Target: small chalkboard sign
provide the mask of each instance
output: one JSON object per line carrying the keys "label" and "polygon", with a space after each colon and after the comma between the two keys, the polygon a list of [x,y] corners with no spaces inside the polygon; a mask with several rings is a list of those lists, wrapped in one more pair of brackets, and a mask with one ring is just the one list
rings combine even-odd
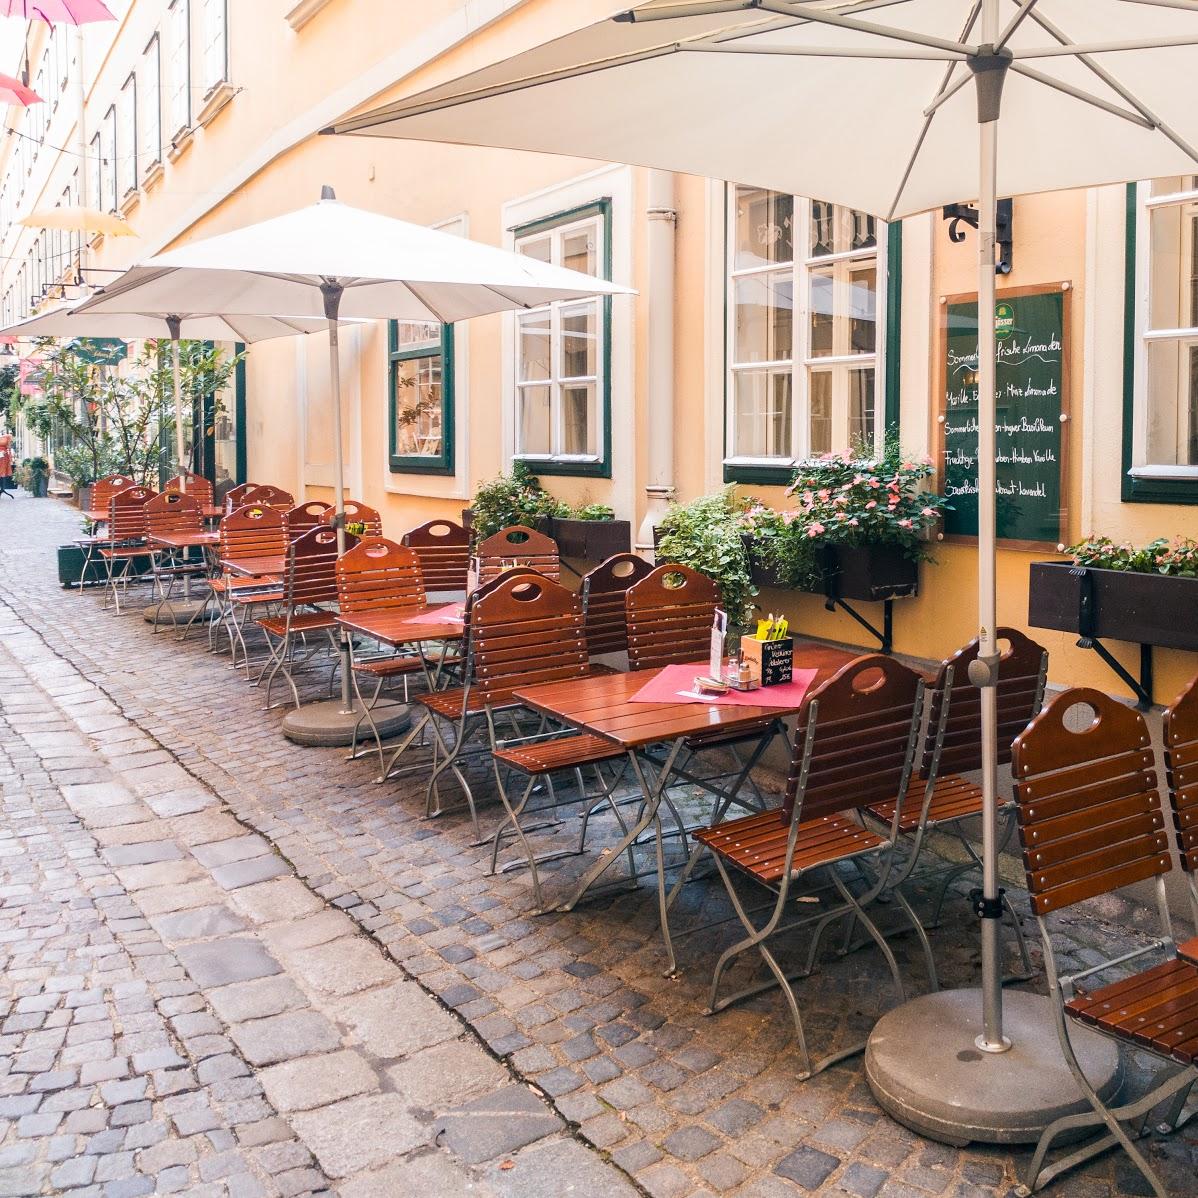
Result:
{"label": "small chalkboard sign", "polygon": [[[1071,289],[1068,282],[999,292],[995,308],[997,359],[996,414],[996,518],[998,539],[1013,547],[1057,547],[1067,527],[1066,453],[1069,410],[1068,347]],[[975,538],[978,530],[978,375],[977,297],[955,295],[941,302],[941,370],[938,460],[939,484],[953,508],[945,514],[944,531],[946,538]]]}

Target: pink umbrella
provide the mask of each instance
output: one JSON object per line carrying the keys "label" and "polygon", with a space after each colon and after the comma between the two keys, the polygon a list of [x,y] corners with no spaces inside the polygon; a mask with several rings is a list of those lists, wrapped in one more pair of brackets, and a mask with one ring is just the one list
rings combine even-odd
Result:
{"label": "pink umbrella", "polygon": [[75,25],[104,20],[116,20],[114,16],[101,0],[0,0],[0,16],[16,17],[27,20],[39,19],[49,24],[63,23]]}
{"label": "pink umbrella", "polygon": [[0,104],[19,105],[26,108],[33,104],[44,102],[42,98],[15,77],[0,73]]}

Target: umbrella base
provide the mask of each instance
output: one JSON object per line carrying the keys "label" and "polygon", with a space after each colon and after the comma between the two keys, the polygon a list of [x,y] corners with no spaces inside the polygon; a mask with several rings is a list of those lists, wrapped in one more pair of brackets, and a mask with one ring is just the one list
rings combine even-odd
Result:
{"label": "umbrella base", "polygon": [[[1004,1033],[1014,1043],[1010,1051],[994,1054],[978,1050],[974,1039],[982,1032],[982,995],[978,989],[936,992],[913,999],[885,1015],[874,1028],[865,1053],[865,1074],[876,1101],[892,1118],[923,1136],[958,1146],[973,1142],[1010,1144],[1037,1142],[1045,1127],[1060,1116],[1092,1111],[1066,1063],[1058,1040],[1051,1002],[1046,996],[1011,990],[1003,994]],[[1123,1080],[1117,1047],[1109,1040],[1079,1028],[1069,1029],[1083,1071],[1105,1101],[1116,1092]]]}
{"label": "umbrella base", "polygon": [[[355,701],[349,711],[344,710],[341,698],[308,703],[290,711],[283,721],[282,730],[285,737],[295,743],[311,747],[334,747],[349,746],[353,741],[356,727],[359,742],[367,741],[373,744],[370,726],[363,717],[364,709],[362,704]],[[381,739],[385,739],[405,731],[410,726],[410,713],[407,705],[391,701],[379,701],[370,709]]]}
{"label": "umbrella base", "polygon": [[[166,601],[160,606],[156,602],[144,610],[144,622],[160,626],[185,627],[200,611],[204,604],[202,600],[179,599]],[[209,604],[207,612],[199,617],[197,623],[213,618],[216,614],[215,606]]]}

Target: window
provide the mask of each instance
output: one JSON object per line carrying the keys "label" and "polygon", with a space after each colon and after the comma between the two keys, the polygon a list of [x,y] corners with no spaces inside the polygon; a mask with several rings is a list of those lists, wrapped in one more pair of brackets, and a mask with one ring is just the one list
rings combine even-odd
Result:
{"label": "window", "polygon": [[202,76],[204,95],[208,94],[228,77],[227,46],[227,0],[202,0]]}
{"label": "window", "polygon": [[155,33],[143,52],[142,83],[139,93],[141,101],[137,124],[140,144],[139,148],[142,167],[147,172],[162,160],[161,101],[161,53],[159,35]]}
{"label": "window", "polygon": [[116,212],[118,205],[116,163],[116,113],[115,106],[110,106],[106,113],[101,126],[101,142],[100,146],[101,162],[100,201],[99,206],[102,211]]}
{"label": "window", "polygon": [[172,140],[191,125],[190,72],[190,11],[189,0],[172,0],[168,15],[168,126]]}
{"label": "window", "polygon": [[881,312],[885,311],[885,251],[878,248],[886,226],[855,210],[753,187],[737,186],[729,188],[727,292],[727,413],[725,473],[729,480],[759,482],[786,481],[794,461],[858,446],[871,452],[885,432],[885,407],[879,388],[883,376]]}
{"label": "window", "polygon": [[91,188],[92,194],[91,201],[97,209],[103,209],[103,183],[104,179],[103,162],[101,147],[101,135],[97,132],[90,141],[91,169]]}
{"label": "window", "polygon": [[389,466],[393,473],[454,474],[454,381],[453,326],[431,323],[391,321],[389,327],[388,411],[389,415]]}
{"label": "window", "polygon": [[121,90],[119,101],[119,125],[117,138],[118,154],[116,163],[117,179],[117,196],[122,199],[138,189],[137,120],[137,81],[135,75],[130,74]]}
{"label": "window", "polygon": [[[609,476],[611,298],[597,297],[578,301],[562,301],[520,313],[516,319],[516,367],[515,456],[535,461],[537,469],[546,473],[567,473]],[[611,204],[606,200],[516,229],[515,250],[532,258],[606,279],[611,278]]]}

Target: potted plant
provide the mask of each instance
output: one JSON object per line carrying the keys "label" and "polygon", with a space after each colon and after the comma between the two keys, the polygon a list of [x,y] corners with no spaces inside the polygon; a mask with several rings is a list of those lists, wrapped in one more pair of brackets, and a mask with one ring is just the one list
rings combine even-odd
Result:
{"label": "potted plant", "polygon": [[551,533],[563,556],[598,561],[602,561],[614,554],[629,551],[631,544],[631,527],[628,521],[616,520],[613,509],[608,504],[586,503],[568,509],[566,513],[553,515],[551,522]]}
{"label": "potted plant", "polygon": [[25,471],[24,484],[33,496],[37,498],[46,497],[47,493],[50,469],[48,461],[44,457],[36,456],[22,460],[22,465]]}
{"label": "potted plant", "polygon": [[1031,625],[1094,637],[1191,650],[1198,649],[1198,629],[1192,616],[1198,601],[1198,542],[1188,538],[1157,539],[1141,547],[1115,542],[1106,536],[1092,536],[1066,550],[1070,560],[1032,562],[1029,583],[1029,621]]}
{"label": "potted plant", "polygon": [[917,593],[919,562],[927,558],[926,541],[948,504],[943,497],[922,489],[934,469],[929,459],[915,460],[905,457],[895,443],[888,443],[880,457],[870,458],[850,454],[832,455],[801,464],[787,492],[798,501],[794,511],[778,513],[758,504],[748,507],[743,520],[751,539],[753,557],[763,579],[841,599],[879,601]]}
{"label": "potted plant", "polygon": [[468,509],[463,511],[463,522],[472,532],[477,542],[513,525],[522,524],[551,535],[550,519],[569,510],[547,491],[525,463],[518,459],[513,462],[510,474],[497,476],[479,486]]}
{"label": "potted plant", "polygon": [[734,487],[730,486],[715,494],[701,497],[686,504],[673,503],[655,529],[656,557],[659,563],[671,562],[686,565],[706,575],[716,583],[731,626],[744,628],[749,625],[757,589],[751,577],[749,554],[744,534],[744,518],[749,501],[737,498]]}

